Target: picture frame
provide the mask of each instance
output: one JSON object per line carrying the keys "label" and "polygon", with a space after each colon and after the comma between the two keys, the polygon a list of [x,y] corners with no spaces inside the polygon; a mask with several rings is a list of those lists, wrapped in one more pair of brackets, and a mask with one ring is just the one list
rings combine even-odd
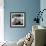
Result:
{"label": "picture frame", "polygon": [[16,28],[17,27],[25,27],[25,12],[10,12],[10,27]]}

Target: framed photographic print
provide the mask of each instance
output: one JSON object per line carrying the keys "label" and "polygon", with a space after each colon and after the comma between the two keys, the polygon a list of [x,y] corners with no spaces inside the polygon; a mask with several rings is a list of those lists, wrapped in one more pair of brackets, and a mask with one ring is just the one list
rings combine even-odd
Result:
{"label": "framed photographic print", "polygon": [[10,27],[24,27],[25,25],[25,12],[10,12]]}

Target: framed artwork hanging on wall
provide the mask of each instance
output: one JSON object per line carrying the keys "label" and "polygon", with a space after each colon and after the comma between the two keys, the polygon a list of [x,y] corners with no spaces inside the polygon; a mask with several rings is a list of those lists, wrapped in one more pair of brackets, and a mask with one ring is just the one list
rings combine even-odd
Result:
{"label": "framed artwork hanging on wall", "polygon": [[10,27],[25,27],[25,12],[10,12]]}

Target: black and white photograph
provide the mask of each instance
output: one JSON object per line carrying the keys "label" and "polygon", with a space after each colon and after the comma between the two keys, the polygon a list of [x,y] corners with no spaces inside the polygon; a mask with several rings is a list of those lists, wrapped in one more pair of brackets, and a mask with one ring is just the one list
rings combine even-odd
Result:
{"label": "black and white photograph", "polygon": [[25,17],[24,19],[25,16],[24,12],[11,12],[10,15],[10,26],[13,27],[24,27],[25,23],[24,21]]}

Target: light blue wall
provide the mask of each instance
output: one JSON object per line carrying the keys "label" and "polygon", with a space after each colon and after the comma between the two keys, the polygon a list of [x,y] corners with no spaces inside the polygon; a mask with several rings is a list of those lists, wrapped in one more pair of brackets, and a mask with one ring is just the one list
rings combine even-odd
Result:
{"label": "light blue wall", "polygon": [[[42,18],[43,16],[43,23],[41,20],[40,25],[41,25],[46,27],[46,10],[43,12]],[[46,4],[46,0],[41,0],[40,3],[40,10],[43,11],[41,10],[46,9]]]}
{"label": "light blue wall", "polygon": [[[5,40],[10,41],[17,41],[21,38],[25,36],[28,32],[32,30],[31,27],[32,29],[33,20],[35,16],[36,18],[36,12],[39,11],[40,7],[40,0],[4,0],[4,34],[5,38],[4,36]],[[24,28],[10,28],[10,12],[20,12],[18,11],[22,12],[26,12],[26,27]]]}

